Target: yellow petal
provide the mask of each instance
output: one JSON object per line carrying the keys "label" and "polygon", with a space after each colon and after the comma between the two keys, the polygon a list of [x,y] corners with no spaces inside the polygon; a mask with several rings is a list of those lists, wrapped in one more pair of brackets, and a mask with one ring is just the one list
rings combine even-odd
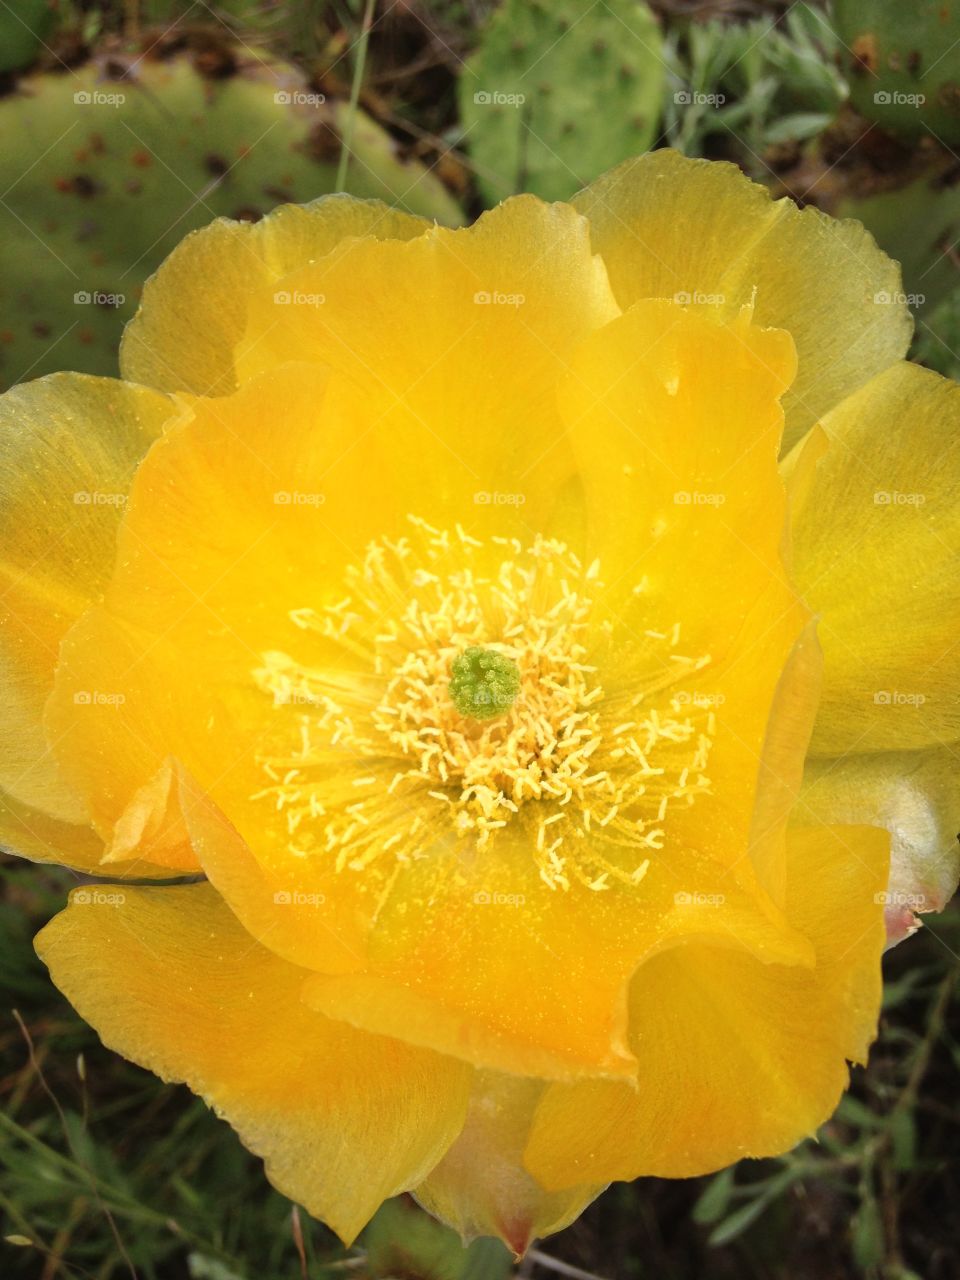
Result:
{"label": "yellow petal", "polygon": [[298,267],[276,286],[261,287],[251,302],[249,325],[237,366],[244,378],[287,359],[320,362],[362,386],[383,414],[404,406],[439,433],[440,456],[453,445],[483,476],[485,456],[503,444],[499,423],[512,410],[514,433],[526,434],[530,414],[538,428],[545,398],[550,397],[576,342],[618,313],[602,262],[592,254],[588,222],[566,205],[546,205],[530,195],[509,200],[463,230],[435,227],[405,243],[366,239],[344,243],[326,257]]}
{"label": "yellow petal", "polygon": [[520,1257],[534,1240],[560,1230],[574,1220],[603,1189],[599,1186],[579,1186],[559,1192],[546,1192],[523,1167],[522,1157],[536,1105],[544,1090],[544,1082],[478,1071],[471,1092],[467,1120],[460,1135],[431,1174],[413,1193],[424,1207],[460,1232],[465,1242],[482,1235],[498,1236]]}
{"label": "yellow petal", "polygon": [[378,201],[337,195],[320,198],[309,205],[283,205],[255,224],[222,218],[187,236],[146,283],[140,309],[125,331],[121,347],[121,368],[124,378],[171,391],[188,391],[198,395],[224,395],[236,386],[234,352],[246,326],[250,295],[302,265],[329,252],[336,244],[355,236],[405,240],[422,234],[430,225],[426,220],[399,212]]}
{"label": "yellow petal", "polygon": [[[318,971],[304,985],[304,1000],[331,1017],[499,1069],[565,1079],[583,1072],[630,1076],[635,1064],[623,1045],[623,990],[640,954],[672,945],[690,933],[715,937],[721,945],[746,946],[752,954],[798,964],[809,962],[805,941],[786,929],[772,907],[765,913],[729,871],[677,852],[668,871],[650,872],[651,890],[638,902],[628,893],[550,892],[544,889],[527,849],[507,850],[471,868],[426,859],[403,872],[377,900],[376,929],[370,929],[369,882],[337,875],[317,860],[280,863],[258,862],[242,838],[188,778],[187,820],[201,864],[249,931],[286,959]],[[702,910],[686,901],[694,884],[704,894],[724,897],[725,911]],[[522,986],[515,983],[518,967],[526,976]]]}
{"label": "yellow petal", "polygon": [[93,870],[100,861],[103,851],[103,843],[89,826],[62,822],[46,814],[22,804],[7,794],[0,792],[0,846],[6,852],[19,855],[38,862],[66,863],[76,868]]}
{"label": "yellow petal", "polygon": [[812,754],[837,756],[852,752],[897,751],[951,743],[956,739],[960,699],[960,646],[957,642],[957,618],[960,613],[960,387],[934,373],[903,362],[879,376],[824,419],[822,426],[830,444],[816,469],[807,500],[793,529],[794,569],[798,587],[820,619],[818,631],[824,654],[824,688],[811,748]]}
{"label": "yellow petal", "polygon": [[[170,699],[167,690],[158,690],[148,682],[144,659],[151,643],[108,620],[103,607],[94,605],[65,634],[44,721],[51,748],[66,779],[84,799],[102,849],[100,874],[110,875],[155,875],[158,866],[167,874],[200,869],[183,826],[176,797],[171,795],[172,769],[168,740]],[[160,693],[155,708],[147,700]],[[89,690],[98,690],[99,697],[87,697]]]}
{"label": "yellow petal", "polygon": [[871,236],[855,221],[836,222],[812,207],[800,211],[788,198],[773,202],[765,188],[748,181],[735,166],[688,158],[669,150],[659,150],[621,164],[585,189],[572,203],[590,219],[594,246],[605,260],[618,301],[626,308],[639,298],[687,296],[692,303],[716,298],[734,309],[754,298],[757,322],[787,330],[795,339],[799,360],[798,379],[785,397],[788,447],[827,410],[905,354],[913,327],[903,296],[899,267],[878,250]]}
{"label": "yellow petal", "polygon": [[[822,672],[822,655],[817,641],[815,620],[810,619],[789,656],[776,688],[762,748],[756,800],[751,820],[750,853],[760,882],[776,903],[783,904],[786,891],[787,855],[787,827],[801,791],[805,753],[813,727]],[[869,815],[863,814],[856,821],[866,822]]]}
{"label": "yellow petal", "polygon": [[[752,325],[748,307],[731,320],[716,308],[687,309],[663,300],[644,300],[584,342],[577,353],[560,399],[584,489],[589,551],[604,567],[605,607],[640,634],[652,625],[678,629],[678,652],[710,659],[684,685],[681,696],[716,710],[708,768],[713,794],[709,824],[699,804],[673,816],[677,838],[722,858],[740,860],[746,847],[764,864],[762,880],[773,893],[782,874],[782,851],[773,853],[781,826],[771,813],[753,816],[759,769],[779,793],[778,816],[798,780],[819,680],[815,662],[790,659],[808,628],[810,613],[798,598],[782,562],[787,510],[784,486],[775,474],[782,422],[779,398],[796,371],[790,335]],[[793,662],[789,697],[783,671]],[[759,841],[765,829],[773,838],[761,852]]]}
{"label": "yellow petal", "polygon": [[645,1176],[683,1177],[706,1173],[745,1157],[773,1156],[790,1148],[829,1117],[848,1081],[847,1059],[863,1063],[875,1031],[881,993],[880,957],[885,940],[880,896],[887,878],[887,834],[869,827],[800,828],[791,832],[786,904],[790,919],[814,944],[818,958],[813,968],[786,968],[694,942],[656,957],[637,972],[631,999],[631,1044],[639,1062],[636,1086],[603,1081],[551,1085],[539,1107],[524,1161],[543,1186],[558,1189],[582,1183]]}
{"label": "yellow petal", "polygon": [[39,934],[35,945],[56,983],[108,1046],[169,1081],[186,1083],[234,1126],[244,1144],[265,1160],[267,1173],[277,1188],[351,1241],[384,1199],[419,1184],[440,1159],[463,1125],[471,1072],[452,1061],[388,1039],[369,1036],[306,1010],[299,995],[303,974],[265,950],[245,933],[211,887],[199,885],[153,889],[102,886],[74,891],[70,905]]}
{"label": "yellow petal", "polygon": [[[114,564],[116,532],[134,469],[175,408],[168,399],[154,392],[110,380],[71,374],[59,374],[16,387],[0,399],[0,503],[4,552],[0,567],[0,669],[2,673],[4,734],[0,758],[0,785],[16,800],[66,823],[85,823],[84,802],[63,779],[52,757],[42,729],[43,705],[51,690],[60,641],[71,624],[104,587]],[[92,700],[106,692],[93,687],[78,693]]]}
{"label": "yellow petal", "polygon": [[956,836],[960,811],[960,771],[957,742],[942,747],[923,750],[851,754],[840,758],[812,757],[807,761],[799,811],[801,819],[833,823],[870,823],[887,828],[891,839],[890,877],[884,900],[889,939],[896,942],[915,930],[917,914],[941,911],[955,892],[960,874],[960,847]]}

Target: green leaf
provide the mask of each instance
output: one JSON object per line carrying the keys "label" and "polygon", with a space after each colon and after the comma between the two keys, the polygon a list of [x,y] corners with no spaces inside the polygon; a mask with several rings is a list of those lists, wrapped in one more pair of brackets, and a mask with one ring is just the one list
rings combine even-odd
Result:
{"label": "green leaf", "polygon": [[702,1225],[708,1225],[719,1220],[727,1210],[735,1189],[735,1167],[731,1166],[716,1175],[698,1199],[693,1209],[693,1220]]}
{"label": "green leaf", "polygon": [[893,1149],[894,1167],[901,1171],[912,1169],[915,1165],[917,1140],[915,1117],[911,1111],[903,1109],[894,1111],[890,1118],[888,1126]]}
{"label": "green leaf", "polygon": [[852,1249],[857,1266],[864,1270],[878,1266],[884,1255],[884,1238],[881,1214],[876,1200],[870,1195],[862,1201],[852,1223]]}

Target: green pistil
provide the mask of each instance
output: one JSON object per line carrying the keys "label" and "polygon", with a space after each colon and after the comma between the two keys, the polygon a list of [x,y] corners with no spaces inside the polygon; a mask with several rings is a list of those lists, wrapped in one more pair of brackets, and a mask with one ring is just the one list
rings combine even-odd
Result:
{"label": "green pistil", "polygon": [[473,645],[453,661],[449,691],[454,704],[462,716],[482,721],[489,720],[506,712],[516,699],[520,685],[520,671],[511,659],[488,649]]}

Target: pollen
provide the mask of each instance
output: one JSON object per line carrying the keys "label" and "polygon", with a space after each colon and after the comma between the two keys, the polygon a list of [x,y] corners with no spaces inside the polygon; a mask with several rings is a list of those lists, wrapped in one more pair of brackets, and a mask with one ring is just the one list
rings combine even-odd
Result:
{"label": "pollen", "polygon": [[710,786],[706,771],[717,715],[710,700],[691,692],[710,657],[681,655],[679,626],[629,628],[606,615],[600,564],[585,565],[564,543],[548,538],[478,540],[459,527],[442,531],[411,515],[406,535],[370,543],[362,562],[347,568],[340,597],[325,605],[304,604],[288,618],[304,638],[296,653],[268,650],[252,673],[257,688],[271,699],[278,722],[260,759],[265,784],[255,797],[273,805],[293,853],[328,860],[345,873],[433,856],[435,848],[462,848],[464,858],[506,840],[519,857],[533,857],[543,883],[558,891],[580,885],[596,891],[638,884],[669,837],[671,809],[692,804]]}

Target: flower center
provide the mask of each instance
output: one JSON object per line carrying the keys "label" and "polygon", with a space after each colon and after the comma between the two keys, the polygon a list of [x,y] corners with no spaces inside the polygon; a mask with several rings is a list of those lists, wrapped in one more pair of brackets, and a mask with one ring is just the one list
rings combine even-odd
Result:
{"label": "flower center", "polygon": [[289,615],[315,648],[315,662],[275,651],[265,653],[253,679],[284,713],[290,750],[261,757],[268,785],[256,795],[270,799],[283,816],[290,851],[298,856],[333,858],[338,869],[364,870],[384,859],[410,861],[462,840],[478,851],[516,831],[520,856],[532,855],[547,886],[564,889],[576,881],[595,889],[638,882],[647,870],[649,851],[663,847],[668,807],[692,802],[710,786],[705,774],[715,713],[681,686],[710,660],[678,653],[679,627],[637,633],[603,614],[599,564],[584,566],[565,544],[538,536],[527,548],[515,539],[476,540],[460,529],[442,532],[411,516],[411,536],[371,543],[363,562],[346,570],[347,596],[327,608],[299,608]]}
{"label": "flower center", "polygon": [[480,721],[492,719],[504,713],[515,701],[520,685],[520,674],[516,663],[509,658],[490,649],[472,646],[453,661],[449,690],[453,703],[462,716]]}

